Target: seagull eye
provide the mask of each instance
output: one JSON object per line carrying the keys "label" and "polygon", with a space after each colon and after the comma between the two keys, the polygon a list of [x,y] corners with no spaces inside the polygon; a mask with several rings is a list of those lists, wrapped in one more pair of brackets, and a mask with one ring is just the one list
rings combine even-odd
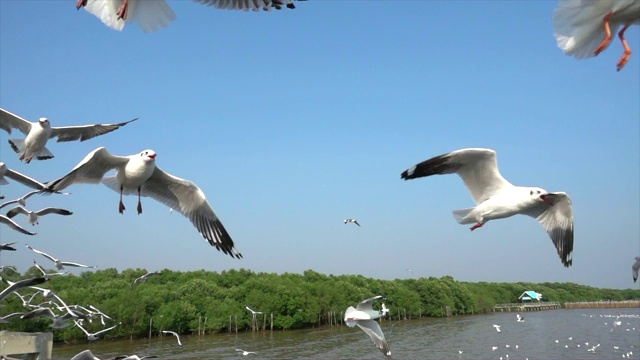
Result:
{"label": "seagull eye", "polygon": [[530,192],[530,195],[534,194],[533,193],[532,189]]}
{"label": "seagull eye", "polygon": [[542,193],[540,192],[542,191],[537,191],[538,194]]}

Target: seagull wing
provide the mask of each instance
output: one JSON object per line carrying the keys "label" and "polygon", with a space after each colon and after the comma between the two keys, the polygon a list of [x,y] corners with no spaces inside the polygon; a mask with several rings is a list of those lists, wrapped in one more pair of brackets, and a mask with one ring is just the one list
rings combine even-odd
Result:
{"label": "seagull wing", "polygon": [[572,258],[574,234],[574,221],[571,198],[565,193],[561,192],[547,194],[547,199],[553,202],[553,206],[543,203],[536,207],[526,212],[526,214],[537,219],[547,232],[551,239],[564,266],[568,267],[572,265]]}
{"label": "seagull wing", "polygon": [[47,191],[58,191],[67,187],[74,183],[99,183],[107,172],[117,167],[126,165],[129,161],[129,157],[118,156],[110,154],[105,147],[100,147],[91,152],[67,174],[60,178],[47,183]]}
{"label": "seagull wing", "polygon": [[247,11],[249,10],[258,11],[261,9],[269,9],[272,3],[272,0],[207,0],[194,0],[197,2],[208,6],[212,6],[217,9],[234,10],[242,10]]}
{"label": "seagull wing", "polygon": [[40,210],[36,212],[37,215],[42,216],[50,214],[66,215],[70,215],[74,214],[70,211],[65,209],[60,208],[48,207]]}
{"label": "seagull wing", "polygon": [[462,179],[469,190],[476,204],[479,204],[486,200],[503,188],[514,186],[503,178],[499,171],[496,156],[496,152],[490,149],[472,148],[454,151],[450,153],[437,156],[420,163],[408,169],[401,174],[401,178],[406,180],[435,175],[439,175],[457,173]]}
{"label": "seagull wing", "polygon": [[86,268],[96,268],[96,266],[90,266],[77,263],[73,262],[61,261],[61,264],[64,266],[68,266]]}
{"label": "seagull wing", "polygon": [[361,302],[357,305],[356,310],[363,311],[369,311],[373,310],[372,308],[372,304],[375,300],[383,298],[383,296],[379,295],[365,300]]}
{"label": "seagull wing", "polygon": [[87,336],[90,336],[91,334],[76,320],[74,320],[75,325],[81,329]]}
{"label": "seagull wing", "polygon": [[1,108],[0,109],[0,128],[6,131],[10,134],[12,131],[12,129],[19,129],[23,134],[28,135],[32,127],[32,123],[20,117]]}
{"label": "seagull wing", "polygon": [[98,335],[111,330],[117,327],[119,325],[117,324],[105,329],[99,330],[101,331],[96,332],[92,335],[97,336],[98,336]]}
{"label": "seagull wing", "polygon": [[22,184],[31,188],[39,190],[43,189],[45,186],[44,184],[32,178],[13,170],[8,168],[3,162],[0,162],[0,184],[2,184],[2,180],[5,176]]}
{"label": "seagull wing", "polygon": [[640,257],[636,257],[636,261],[632,266],[632,274],[634,282],[634,284],[637,280],[639,275],[640,267]]}
{"label": "seagull wing", "polygon": [[54,263],[58,261],[59,260],[50,255],[34,248],[33,248],[27,244],[26,243],[26,247],[35,252],[45,257],[54,262]]}
{"label": "seagull wing", "polygon": [[44,307],[43,308],[39,308],[31,311],[21,316],[21,319],[30,319],[40,317],[44,317],[55,318],[56,316],[50,308]]}
{"label": "seagull wing", "polygon": [[3,215],[0,215],[0,223],[2,223],[17,231],[27,235],[34,235],[37,233],[30,232],[22,227],[14,221],[11,219]]}
{"label": "seagull wing", "polygon": [[201,189],[192,182],[169,174],[156,167],[154,171],[141,190],[141,195],[151,197],[169,207],[179,212],[190,220],[200,233],[212,246],[226,254],[240,259],[243,256],[235,249],[233,241],[210,205]]}
{"label": "seagull wing", "polygon": [[379,325],[376,321],[372,320],[357,320],[356,325],[361,329],[371,338],[378,349],[386,356],[390,356],[391,354],[390,348]]}
{"label": "seagull wing", "polygon": [[64,142],[78,140],[83,141],[114,131],[127,124],[138,119],[136,118],[128,121],[115,124],[98,124],[79,126],[56,127],[52,127],[52,131],[49,138],[58,137],[58,142]]}
{"label": "seagull wing", "polygon": [[20,206],[16,206],[8,211],[6,215],[8,218],[12,218],[19,214],[29,215],[28,214],[30,213],[24,207]]}

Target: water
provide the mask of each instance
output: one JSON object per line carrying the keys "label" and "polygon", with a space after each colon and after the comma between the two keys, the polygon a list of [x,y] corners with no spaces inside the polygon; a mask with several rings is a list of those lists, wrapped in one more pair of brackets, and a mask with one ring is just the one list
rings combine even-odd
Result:
{"label": "water", "polygon": [[[395,359],[501,359],[505,360],[528,359],[587,359],[591,360],[620,359],[630,351],[632,359],[640,359],[640,309],[576,309],[524,312],[525,322],[516,322],[516,313],[510,312],[441,319],[420,319],[400,322],[385,320],[381,324]],[[54,344],[54,359],[68,359],[82,350],[89,349],[102,360],[125,354],[155,355],[163,359],[181,359],[185,360],[254,358],[273,359],[384,359],[383,355],[364,332],[357,328],[343,326],[291,331],[208,335],[180,337],[185,347],[179,348],[174,337],[166,336],[159,338],[129,341],[97,341],[74,345]],[[235,352],[236,348],[258,352],[259,356],[251,355],[244,357]],[[619,314],[622,324],[613,329],[613,324]],[[502,325],[500,334],[494,329],[493,324]],[[597,344],[601,344],[593,352],[587,351]],[[492,350],[493,345],[499,349]]]}

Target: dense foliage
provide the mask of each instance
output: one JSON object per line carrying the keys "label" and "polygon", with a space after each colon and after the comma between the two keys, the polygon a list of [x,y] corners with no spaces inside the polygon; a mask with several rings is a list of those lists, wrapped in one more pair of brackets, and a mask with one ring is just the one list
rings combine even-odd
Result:
{"label": "dense foliage", "polygon": [[[41,287],[50,288],[69,305],[76,304],[84,306],[93,305],[122,324],[112,331],[105,333],[103,337],[145,337],[167,328],[182,333],[195,333],[200,329],[208,333],[251,329],[253,315],[245,309],[245,305],[264,313],[257,318],[257,326],[270,328],[273,315],[273,329],[292,329],[323,325],[335,320],[340,321],[346,308],[372,296],[383,295],[392,318],[445,317],[448,310],[452,315],[488,312],[497,303],[518,302],[518,298],[525,290],[533,290],[543,294],[543,301],[584,301],[640,299],[640,291],[601,289],[569,283],[469,283],[456,281],[452,277],[385,280],[378,280],[356,275],[325,275],[309,270],[301,274],[256,273],[245,269],[224,271],[220,273],[204,271],[182,272],[164,270],[144,283],[133,285],[133,280],[147,272],[142,269],[128,269],[119,273],[115,268],[75,275],[56,275]],[[17,318],[0,325],[3,330],[34,332],[51,330],[51,321],[45,318],[26,320]],[[73,341],[85,338],[81,330],[74,326],[54,331],[54,340]],[[12,295],[3,300],[2,315],[27,311],[19,297]],[[20,276],[6,269],[1,276],[12,281],[39,275],[39,270],[32,268]],[[98,331],[104,327],[99,321],[95,320],[87,326],[89,331]],[[31,303],[37,304],[48,301],[38,294]],[[19,294],[30,296],[36,290],[22,289]],[[107,326],[115,324],[112,320]]]}

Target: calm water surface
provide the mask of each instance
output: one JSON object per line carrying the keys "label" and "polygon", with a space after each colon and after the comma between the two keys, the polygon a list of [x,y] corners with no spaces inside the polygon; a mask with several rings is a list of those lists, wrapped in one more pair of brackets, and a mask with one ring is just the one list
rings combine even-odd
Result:
{"label": "calm water surface", "polygon": [[[501,359],[505,360],[530,359],[587,359],[592,360],[621,359],[632,351],[631,359],[640,359],[640,309],[577,309],[573,310],[553,310],[521,313],[525,318],[525,322],[516,322],[516,313],[510,312],[443,319],[423,319],[404,321],[385,320],[380,324],[390,345],[394,359]],[[339,326],[295,331],[283,331],[195,336],[181,336],[184,348],[179,348],[174,337],[170,336],[148,340],[122,341],[102,341],[73,345],[55,344],[53,359],[69,359],[78,352],[89,349],[102,360],[125,354],[156,355],[162,359],[190,360],[215,359],[383,359],[382,353],[377,350],[367,335],[359,329]],[[236,348],[257,352],[259,356],[251,355],[245,357],[234,352]],[[613,324],[619,314],[622,324],[614,328]],[[493,324],[502,325],[500,334],[493,328]],[[596,351],[587,351],[597,345]]]}

